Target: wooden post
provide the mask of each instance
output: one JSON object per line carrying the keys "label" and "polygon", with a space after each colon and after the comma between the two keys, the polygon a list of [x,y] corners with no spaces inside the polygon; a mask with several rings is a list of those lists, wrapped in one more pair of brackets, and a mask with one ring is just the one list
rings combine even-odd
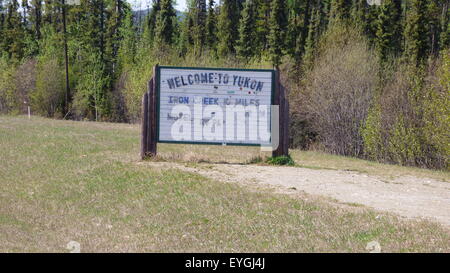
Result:
{"label": "wooden post", "polygon": [[283,116],[283,144],[283,155],[289,156],[289,127],[290,123],[289,106],[289,102],[287,98],[286,89],[285,87],[281,85],[283,100],[283,109],[282,107],[283,112],[282,116]]}
{"label": "wooden post", "polygon": [[147,90],[148,96],[147,103],[148,107],[147,118],[147,129],[148,133],[147,140],[147,156],[150,151],[152,144],[153,137],[152,134],[152,126],[151,128],[152,122],[153,112],[155,107],[153,107],[153,94],[155,83],[155,77],[152,77],[148,83],[148,87],[147,85],[148,91]]}
{"label": "wooden post", "polygon": [[278,68],[276,69],[275,84],[274,105],[279,105],[279,144],[276,150],[273,151],[272,154],[273,157],[278,156],[288,156],[289,150],[288,152],[289,137],[288,139],[289,129],[289,107],[288,102],[286,98],[285,89],[281,84],[280,77],[280,72]]}
{"label": "wooden post", "polygon": [[147,92],[143,94],[142,100],[141,121],[141,149],[140,153],[141,159],[144,159],[148,150],[147,148],[148,128],[148,94]]}
{"label": "wooden post", "polygon": [[[148,119],[149,133],[148,137],[149,139],[149,144],[148,148],[149,156],[156,156],[157,152],[157,98],[156,85],[157,87],[156,78],[156,74],[153,75],[155,75],[149,83],[149,121]],[[156,73],[156,71],[153,72]]]}
{"label": "wooden post", "polygon": [[143,95],[142,102],[142,119],[141,142],[141,159],[151,156],[150,157],[156,156],[157,152],[157,79],[156,74],[158,65],[156,65],[153,70],[153,76],[148,83],[148,91]]}

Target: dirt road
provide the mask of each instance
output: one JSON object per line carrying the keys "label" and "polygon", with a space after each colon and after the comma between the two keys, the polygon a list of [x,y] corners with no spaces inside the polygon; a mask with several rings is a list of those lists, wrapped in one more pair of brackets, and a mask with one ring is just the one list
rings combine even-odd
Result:
{"label": "dirt road", "polygon": [[450,227],[450,183],[436,180],[406,176],[389,180],[384,178],[370,176],[365,174],[350,171],[322,170],[293,167],[284,167],[249,165],[219,164],[208,165],[208,167],[189,167],[181,164],[162,162],[149,162],[149,164],[178,168],[198,173],[215,180],[248,184],[248,183],[274,186],[279,191],[286,193],[300,192],[333,198],[340,202],[361,204],[379,210],[393,213],[410,218],[424,218],[441,223],[445,226]]}

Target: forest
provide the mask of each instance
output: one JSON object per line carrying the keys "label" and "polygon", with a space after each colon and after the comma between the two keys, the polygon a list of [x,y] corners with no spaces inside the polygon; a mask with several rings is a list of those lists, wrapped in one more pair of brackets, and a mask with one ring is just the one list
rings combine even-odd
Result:
{"label": "forest", "polygon": [[319,150],[331,153],[397,164],[449,170],[450,140],[450,28],[449,0],[220,0],[188,0],[187,12],[176,11],[174,0],[153,0],[147,11],[134,11],[129,3],[123,0],[82,0],[78,1],[46,0],[0,0],[0,114],[26,114],[29,106],[33,115],[64,119],[139,123],[141,101],[155,64],[185,66],[258,68],[278,68],[281,72],[283,84],[287,87],[290,106],[290,147]]}

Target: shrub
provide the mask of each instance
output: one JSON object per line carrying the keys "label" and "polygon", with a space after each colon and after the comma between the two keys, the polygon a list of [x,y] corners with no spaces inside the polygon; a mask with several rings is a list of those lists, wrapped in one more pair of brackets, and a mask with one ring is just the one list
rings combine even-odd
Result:
{"label": "shrub", "polygon": [[14,78],[16,71],[16,67],[9,64],[6,58],[0,58],[0,113],[6,114],[7,113],[18,113],[20,102],[15,94],[16,92],[16,88]]}
{"label": "shrub", "polygon": [[30,95],[32,109],[39,114],[49,117],[53,117],[57,113],[62,113],[62,104],[64,100],[65,93],[64,82],[64,75],[63,73],[64,69],[58,62],[57,58],[42,58],[38,64],[36,79],[36,88]]}
{"label": "shrub", "polygon": [[270,157],[265,161],[269,164],[276,165],[284,165],[291,166],[295,165],[295,163],[293,159],[292,159],[289,154],[288,156],[282,156]]}
{"label": "shrub", "polygon": [[[300,94],[301,98],[298,107],[302,107],[310,126],[318,135],[318,139],[328,152],[344,155],[363,156],[363,141],[361,133],[361,127],[364,123],[372,101],[377,79],[378,63],[375,55],[361,34],[347,27],[339,26],[335,33],[332,31],[325,36],[320,48],[318,57],[313,68],[306,77],[303,90]],[[345,30],[346,36],[335,35],[341,32]]]}
{"label": "shrub", "polygon": [[427,67],[417,67],[408,63],[401,63],[396,65],[391,76],[385,79],[380,94],[375,101],[363,128],[363,136],[366,155],[372,159],[404,165],[411,165],[432,168],[448,168],[448,160],[450,153],[449,147],[450,137],[448,133],[450,128],[449,58],[449,53],[447,51],[442,53],[443,59],[437,62],[430,62]]}
{"label": "shrub", "polygon": [[30,93],[31,108],[37,113],[45,116],[52,117],[58,114],[61,116],[65,93],[64,66],[60,63],[62,51],[61,48],[61,40],[58,33],[50,27],[47,27],[42,29],[44,38],[40,42],[41,54],[37,57],[36,72],[36,89]]}
{"label": "shrub", "polygon": [[380,103],[375,103],[369,111],[367,118],[361,132],[363,138],[365,155],[370,159],[375,160],[383,160],[385,155],[385,145],[383,145],[383,136],[381,132],[382,126],[381,114]]}
{"label": "shrub", "polygon": [[424,138],[428,145],[427,153],[427,160],[426,165],[439,168],[449,168],[448,160],[450,156],[450,87],[450,50],[447,50],[442,53],[442,62],[436,74],[437,77],[430,77],[434,80],[430,85],[424,101]]}
{"label": "shrub", "polygon": [[78,117],[85,117],[85,118],[98,121],[106,110],[105,109],[105,96],[103,91],[108,79],[104,77],[103,69],[103,65],[100,60],[99,53],[92,52],[87,54],[84,66],[83,73],[78,80],[75,95],[73,101],[73,109]]}

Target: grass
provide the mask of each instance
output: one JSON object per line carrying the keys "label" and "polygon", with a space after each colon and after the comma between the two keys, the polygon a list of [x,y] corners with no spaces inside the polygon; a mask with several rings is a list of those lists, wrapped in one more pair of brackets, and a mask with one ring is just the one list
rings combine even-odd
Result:
{"label": "grass", "polygon": [[303,167],[319,169],[323,169],[344,170],[355,171],[384,178],[390,179],[402,176],[413,176],[425,178],[429,178],[447,182],[450,182],[450,172],[443,170],[432,170],[428,169],[395,165],[386,164],[349,157],[328,154],[326,153],[314,151],[309,151],[291,150],[290,152],[293,159],[299,167]]}
{"label": "grass", "polygon": [[268,158],[266,162],[269,164],[274,165],[281,165],[294,166],[295,164],[295,163],[291,157],[291,156],[287,155],[289,156],[277,156],[273,157],[273,156]]}
{"label": "grass", "polygon": [[[80,243],[82,252],[293,252],[365,252],[366,243],[375,240],[381,244],[382,252],[450,252],[450,236],[447,230],[436,224],[424,221],[406,221],[391,215],[383,214],[365,208],[336,206],[319,199],[302,199],[274,193],[268,190],[254,191],[240,185],[209,180],[197,174],[171,169],[162,169],[139,163],[139,127],[135,125],[52,120],[34,117],[30,120],[23,117],[0,116],[0,234],[0,252],[68,252],[65,245],[72,240]],[[165,160],[186,160],[216,162],[244,162],[260,155],[256,147],[248,150],[239,147],[213,149],[209,146],[175,145],[159,145],[160,156]],[[307,160],[300,154],[296,162]],[[320,165],[316,162],[304,162],[309,164]]]}

